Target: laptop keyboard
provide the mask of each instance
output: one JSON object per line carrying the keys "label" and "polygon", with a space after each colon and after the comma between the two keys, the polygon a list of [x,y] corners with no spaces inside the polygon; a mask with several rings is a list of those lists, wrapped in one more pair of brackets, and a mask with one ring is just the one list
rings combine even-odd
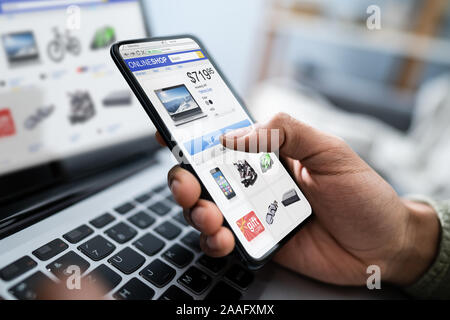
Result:
{"label": "laptop keyboard", "polygon": [[[78,266],[82,273],[81,285],[86,282],[101,283],[105,296],[121,300],[151,299],[170,300],[217,299],[228,300],[238,300],[253,281],[254,274],[241,265],[233,257],[213,258],[205,255],[201,252],[199,244],[199,233],[187,224],[182,214],[182,210],[175,202],[166,185],[160,185],[152,190],[138,195],[116,207],[77,227],[38,248],[25,256],[0,269],[0,278],[9,285],[9,293],[18,299],[41,299],[39,287],[65,281],[71,273],[66,272],[69,266]],[[13,280],[35,268],[35,272],[18,282]],[[39,270],[37,261],[48,261],[44,270]]]}

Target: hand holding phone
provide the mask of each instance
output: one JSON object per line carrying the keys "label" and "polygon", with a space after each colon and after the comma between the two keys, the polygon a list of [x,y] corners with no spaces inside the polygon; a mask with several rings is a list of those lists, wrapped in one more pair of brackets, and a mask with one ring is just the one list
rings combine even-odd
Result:
{"label": "hand holding phone", "polygon": [[224,222],[234,234],[238,250],[245,261],[250,267],[258,267],[264,264],[275,251],[295,233],[311,214],[311,207],[301,191],[284,167],[275,153],[254,154],[238,152],[224,148],[220,142],[220,137],[230,131],[251,126],[253,121],[241,102],[224,78],[208,53],[198,40],[190,36],[133,40],[121,42],[113,45],[111,52],[115,62],[163,138],[180,163],[197,177],[206,196],[217,204],[224,217]]}

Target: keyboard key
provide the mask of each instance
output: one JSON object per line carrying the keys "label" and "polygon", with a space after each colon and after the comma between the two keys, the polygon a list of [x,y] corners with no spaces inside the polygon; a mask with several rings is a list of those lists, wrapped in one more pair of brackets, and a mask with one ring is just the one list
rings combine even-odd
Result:
{"label": "keyboard key", "polygon": [[142,211],[141,211],[129,218],[128,219],[129,221],[137,227],[143,229],[147,228],[148,227],[154,223],[157,220],[146,213]]}
{"label": "keyboard key", "polygon": [[108,213],[106,213],[102,215],[90,221],[90,222],[93,226],[97,228],[101,228],[105,226],[115,220],[115,217],[112,215]]}
{"label": "keyboard key", "polygon": [[63,235],[63,238],[67,240],[69,242],[73,244],[74,244],[82,240],[94,232],[93,231],[92,229],[86,225],[81,225],[81,226]]}
{"label": "keyboard key", "polygon": [[181,240],[184,244],[198,252],[201,251],[200,244],[200,235],[199,233],[195,231],[191,231],[191,232],[184,236]]}
{"label": "keyboard key", "polygon": [[133,245],[138,249],[144,253],[149,256],[152,256],[159,252],[164,246],[165,245],[164,241],[161,240],[155,236],[149,233],[148,233],[143,236],[134,242]]}
{"label": "keyboard key", "polygon": [[216,274],[220,273],[226,266],[227,264],[227,258],[222,257],[220,258],[216,258],[210,257],[206,255],[202,255],[198,260],[197,262],[204,267],[213,273]]}
{"label": "keyboard key", "polygon": [[108,236],[117,242],[122,244],[130,240],[135,236],[137,235],[137,231],[128,225],[122,222],[121,222],[107,230],[105,232]]}
{"label": "keyboard key", "polygon": [[235,284],[240,288],[245,289],[247,289],[249,285],[250,285],[254,278],[254,275],[248,270],[239,265],[234,264],[227,272],[226,271],[225,277],[229,280]]}
{"label": "keyboard key", "polygon": [[224,301],[222,300],[232,301],[239,300],[242,296],[241,292],[222,281],[218,282],[208,294],[205,299],[208,300]]}
{"label": "keyboard key", "polygon": [[[36,300],[45,298],[43,294],[52,287],[55,283],[43,273],[41,271],[37,271],[37,272],[18,283],[8,291],[19,300]],[[44,290],[41,288],[47,288]]]}
{"label": "keyboard key", "polygon": [[174,198],[172,193],[171,193],[165,198],[169,201],[171,201],[171,202],[176,204],[176,202]]}
{"label": "keyboard key", "polygon": [[[122,277],[118,274],[103,264],[101,264],[87,275],[83,278],[82,282],[86,283],[87,281],[91,284],[99,286],[104,292],[106,294],[113,289],[119,284],[122,279]],[[90,287],[89,285],[86,287]],[[83,288],[83,283],[82,286]]]}
{"label": "keyboard key", "polygon": [[126,274],[129,274],[135,271],[144,264],[145,258],[130,248],[127,247],[122,250],[110,258],[108,262],[121,271]]}
{"label": "keyboard key", "polygon": [[62,252],[68,248],[68,245],[60,239],[56,239],[39,248],[32,252],[36,257],[42,261],[45,261],[50,259]]}
{"label": "keyboard key", "polygon": [[140,272],[140,275],[144,277],[148,281],[158,287],[162,287],[172,280],[176,273],[175,269],[169,266],[158,259],[157,259],[152,262]]}
{"label": "keyboard key", "polygon": [[179,284],[180,283],[195,293],[200,294],[204,292],[212,282],[212,278],[202,271],[195,267],[190,267],[178,280]]}
{"label": "keyboard key", "polygon": [[184,217],[182,212],[180,212],[176,214],[173,217],[173,219],[177,221],[179,223],[185,226],[188,226],[188,223]]}
{"label": "keyboard key", "polygon": [[155,213],[159,216],[163,216],[167,214],[167,213],[171,211],[171,207],[162,202],[158,202],[148,207],[148,209]]}
{"label": "keyboard key", "polygon": [[154,192],[157,193],[158,193],[166,189],[168,189],[168,185],[166,184],[162,184],[158,186],[153,189]]}
{"label": "keyboard key", "polygon": [[157,233],[169,240],[171,240],[175,238],[181,233],[181,229],[173,224],[167,221],[157,227],[155,230]]}
{"label": "keyboard key", "polygon": [[182,301],[186,301],[193,300],[193,297],[188,294],[187,293],[176,286],[172,285],[160,296],[159,300],[167,300]]}
{"label": "keyboard key", "polygon": [[174,244],[174,245],[164,252],[162,256],[168,261],[172,263],[176,266],[180,268],[182,268],[189,264],[193,259],[194,258],[194,254],[180,245],[176,244]]}
{"label": "keyboard key", "polygon": [[151,191],[146,193],[141,195],[135,198],[135,201],[140,203],[144,203],[150,199],[151,199],[152,195]]}
{"label": "keyboard key", "polygon": [[155,291],[136,278],[132,278],[113,295],[114,298],[120,300],[149,300],[155,295]]}
{"label": "keyboard key", "polygon": [[129,212],[130,211],[135,208],[135,207],[136,206],[129,202],[126,203],[118,207],[114,208],[114,210],[120,214],[125,214]]}
{"label": "keyboard key", "polygon": [[79,266],[81,274],[85,272],[89,267],[91,265],[84,259],[78,255],[74,251],[70,251],[65,254],[46,266],[47,270],[51,272],[57,277],[62,280],[64,280],[73,273],[67,271],[68,266]]}
{"label": "keyboard key", "polygon": [[11,280],[17,277],[34,268],[37,264],[32,258],[28,256],[25,256],[11,263],[0,270],[0,277],[2,280],[7,281]]}
{"label": "keyboard key", "polygon": [[98,235],[93,238],[79,246],[78,249],[84,254],[93,260],[96,261],[103,259],[114,251],[116,247],[110,242],[101,236]]}

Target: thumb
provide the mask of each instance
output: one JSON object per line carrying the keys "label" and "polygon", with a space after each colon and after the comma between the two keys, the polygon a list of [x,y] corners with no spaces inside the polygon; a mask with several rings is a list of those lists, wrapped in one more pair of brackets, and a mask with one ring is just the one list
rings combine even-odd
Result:
{"label": "thumb", "polygon": [[343,155],[345,158],[357,156],[345,143],[342,139],[323,132],[295,119],[284,113],[279,113],[266,124],[259,124],[227,133],[221,137],[221,142],[225,147],[240,151],[259,153],[257,152],[279,152],[280,155],[298,160],[306,167],[310,169],[322,171],[325,165],[330,166],[337,160],[342,164]]}

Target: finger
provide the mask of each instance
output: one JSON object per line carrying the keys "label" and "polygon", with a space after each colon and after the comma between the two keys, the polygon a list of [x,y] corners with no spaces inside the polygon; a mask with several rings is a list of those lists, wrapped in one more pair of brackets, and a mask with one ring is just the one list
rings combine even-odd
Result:
{"label": "finger", "polygon": [[167,145],[166,143],[159,132],[158,131],[155,133],[155,137],[157,141],[161,146],[166,147]]}
{"label": "finger", "polygon": [[223,216],[221,212],[218,208],[213,202],[206,200],[200,199],[192,210],[190,210],[189,219],[193,227],[194,227],[206,235],[212,235],[219,231],[222,226],[223,222]]}
{"label": "finger", "polygon": [[168,173],[168,185],[171,190],[175,200],[178,204],[184,208],[189,208],[193,207],[200,197],[201,192],[201,188],[199,183],[195,177],[191,173],[177,165],[172,168]]}
{"label": "finger", "polygon": [[253,126],[230,132],[221,137],[221,142],[225,147],[241,151],[252,152],[275,152],[279,151],[281,155],[300,160],[304,166],[309,159],[324,152],[338,148],[350,150],[341,139],[325,133],[295,119],[284,113],[279,113],[266,124],[257,124]]}
{"label": "finger", "polygon": [[191,209],[183,209],[183,215],[185,219],[188,223],[188,224],[192,226],[194,225],[191,219],[191,214],[190,216]]}
{"label": "finger", "polygon": [[234,237],[231,231],[227,228],[222,226],[215,234],[208,236],[204,234],[201,234],[200,241],[200,245],[203,251],[208,255],[214,257],[220,257],[228,255],[233,250],[235,243]]}

